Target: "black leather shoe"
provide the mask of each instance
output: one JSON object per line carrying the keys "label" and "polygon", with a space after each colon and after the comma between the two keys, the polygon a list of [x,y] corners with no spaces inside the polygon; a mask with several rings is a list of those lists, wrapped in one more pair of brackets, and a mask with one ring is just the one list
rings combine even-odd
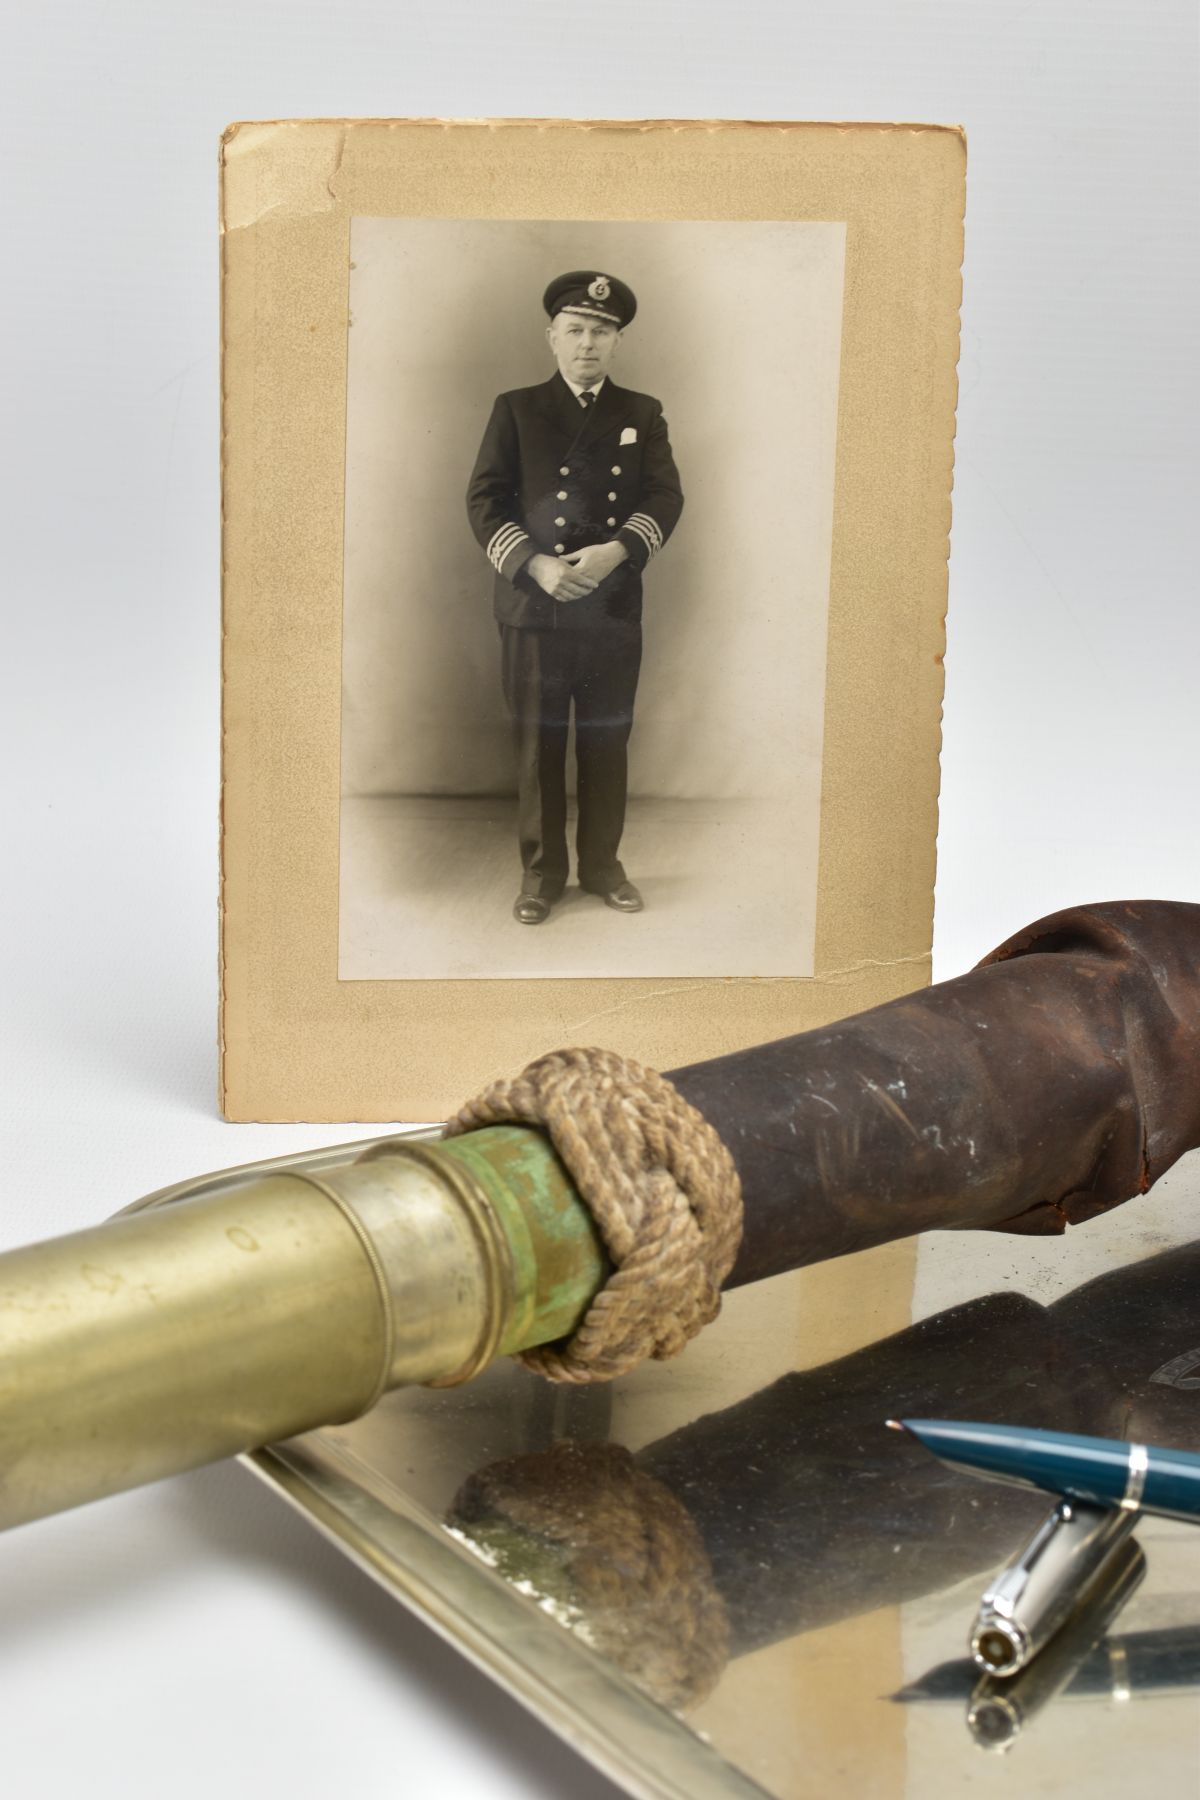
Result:
{"label": "black leather shoe", "polygon": [[541,924],[549,916],[553,902],[541,896],[521,893],[517,898],[512,909],[514,918],[519,922],[529,925]]}
{"label": "black leather shoe", "polygon": [[604,903],[609,907],[620,912],[631,913],[640,912],[644,907],[643,897],[637,887],[627,879],[613,889],[603,894]]}

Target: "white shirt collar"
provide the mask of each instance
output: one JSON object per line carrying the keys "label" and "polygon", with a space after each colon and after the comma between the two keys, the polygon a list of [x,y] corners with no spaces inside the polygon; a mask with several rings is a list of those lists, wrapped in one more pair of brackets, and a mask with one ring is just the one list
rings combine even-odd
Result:
{"label": "white shirt collar", "polygon": [[564,380],[578,399],[585,391],[598,396],[607,378],[603,377],[589,387],[580,386],[567,377],[563,376]]}

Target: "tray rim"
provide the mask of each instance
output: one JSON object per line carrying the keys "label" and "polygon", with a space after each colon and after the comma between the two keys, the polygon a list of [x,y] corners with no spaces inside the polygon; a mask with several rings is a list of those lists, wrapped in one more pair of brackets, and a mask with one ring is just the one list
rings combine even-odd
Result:
{"label": "tray rim", "polygon": [[[724,1758],[679,1716],[654,1702],[583,1641],[502,1580],[400,1490],[320,1431],[242,1455],[238,1460],[376,1582],[605,1775],[640,1800],[775,1800],[768,1791]],[[573,1704],[571,1693],[584,1693],[586,1705]]]}

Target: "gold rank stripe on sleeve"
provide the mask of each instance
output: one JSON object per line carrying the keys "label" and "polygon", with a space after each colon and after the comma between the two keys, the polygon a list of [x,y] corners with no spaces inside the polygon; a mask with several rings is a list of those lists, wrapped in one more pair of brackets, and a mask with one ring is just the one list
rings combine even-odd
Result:
{"label": "gold rank stripe on sleeve", "polygon": [[499,528],[493,535],[486,547],[486,554],[498,573],[503,574],[503,562],[519,545],[529,542],[528,534],[517,524],[507,523]]}
{"label": "gold rank stripe on sleeve", "polygon": [[645,542],[650,558],[662,548],[664,541],[663,535],[655,520],[648,513],[636,512],[625,522],[625,528],[634,531]]}

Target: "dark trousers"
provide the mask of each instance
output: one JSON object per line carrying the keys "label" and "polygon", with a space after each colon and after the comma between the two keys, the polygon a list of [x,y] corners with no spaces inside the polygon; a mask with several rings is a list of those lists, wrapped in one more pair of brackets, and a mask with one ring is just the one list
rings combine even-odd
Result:
{"label": "dark trousers", "polygon": [[616,623],[595,629],[536,629],[500,625],[503,689],[513,722],[518,769],[519,833],[524,892],[556,900],[566,885],[569,865],[566,832],[566,751],[572,704],[575,718],[578,820],[576,846],[580,885],[606,893],[626,879],[618,854],[626,807],[628,742],[641,657],[641,626]]}

